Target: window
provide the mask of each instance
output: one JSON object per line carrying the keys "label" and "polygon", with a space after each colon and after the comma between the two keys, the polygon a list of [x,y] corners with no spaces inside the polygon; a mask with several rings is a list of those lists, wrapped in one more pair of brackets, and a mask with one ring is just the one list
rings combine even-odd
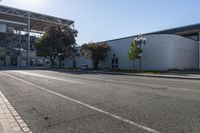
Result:
{"label": "window", "polygon": [[118,62],[119,62],[117,57],[113,56],[112,61],[112,69],[118,69]]}
{"label": "window", "polygon": [[118,64],[118,58],[116,58],[115,61],[116,64]]}
{"label": "window", "polygon": [[115,62],[114,58],[113,60],[112,58],[112,64],[116,63]]}

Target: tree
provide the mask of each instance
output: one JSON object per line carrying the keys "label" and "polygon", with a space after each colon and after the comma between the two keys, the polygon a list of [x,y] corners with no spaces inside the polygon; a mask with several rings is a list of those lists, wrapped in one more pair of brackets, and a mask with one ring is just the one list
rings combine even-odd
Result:
{"label": "tree", "polygon": [[70,57],[71,61],[72,59],[73,68],[76,68],[78,60],[79,60],[80,56],[79,51],[78,53],[78,49],[74,49],[73,53]]}
{"label": "tree", "polygon": [[[58,58],[59,58],[60,63],[62,60],[64,63],[64,57],[67,57],[73,54],[73,49],[75,48],[76,44],[75,36],[76,38],[77,36],[77,31],[73,29],[68,26],[58,26],[52,25],[48,27],[46,32],[44,33],[42,37],[38,39],[37,44],[36,42],[35,46],[37,53],[37,55],[40,56],[45,57],[50,59],[51,63],[51,67],[55,66],[54,65],[55,59]],[[61,63],[60,64],[61,66]]]}
{"label": "tree", "polygon": [[134,69],[134,61],[137,59],[139,59],[142,52],[142,49],[139,48],[137,43],[135,42],[137,41],[133,41],[131,44],[131,46],[128,52],[128,58],[133,61],[133,71]]}
{"label": "tree", "polygon": [[94,69],[98,69],[99,61],[100,61],[104,60],[107,55],[107,53],[110,49],[110,46],[105,43],[106,42],[99,43],[89,42],[91,43],[87,43],[82,45],[80,50],[83,55],[87,58],[91,59],[93,64]]}

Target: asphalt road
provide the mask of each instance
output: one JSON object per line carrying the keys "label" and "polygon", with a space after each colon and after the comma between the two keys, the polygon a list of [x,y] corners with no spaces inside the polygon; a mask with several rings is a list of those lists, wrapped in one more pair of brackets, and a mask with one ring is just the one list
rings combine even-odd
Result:
{"label": "asphalt road", "polygon": [[2,91],[30,128],[35,133],[144,133],[148,132],[157,133],[161,132],[166,133],[200,133],[200,81],[173,79],[156,78],[138,77],[122,75],[95,74],[73,73],[67,73],[45,70],[0,70],[0,91]]}

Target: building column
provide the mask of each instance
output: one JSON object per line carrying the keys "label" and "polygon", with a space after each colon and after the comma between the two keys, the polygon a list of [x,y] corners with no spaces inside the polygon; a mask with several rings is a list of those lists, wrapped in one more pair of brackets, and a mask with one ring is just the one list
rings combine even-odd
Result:
{"label": "building column", "polygon": [[6,61],[5,59],[6,63],[6,66],[10,66],[11,64],[11,58],[9,54],[8,56],[6,51]]}

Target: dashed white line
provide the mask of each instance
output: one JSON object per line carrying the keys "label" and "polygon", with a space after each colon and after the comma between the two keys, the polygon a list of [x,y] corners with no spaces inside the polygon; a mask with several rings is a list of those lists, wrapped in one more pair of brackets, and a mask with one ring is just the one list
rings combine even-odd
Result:
{"label": "dashed white line", "polygon": [[120,121],[122,121],[126,123],[130,124],[134,126],[142,129],[152,133],[161,133],[158,131],[153,129],[137,123],[130,120],[126,119],[122,117],[108,112],[98,108],[90,105],[86,103],[84,103],[75,99],[71,98],[67,96],[65,96],[56,92],[49,90],[40,86],[39,86],[27,81],[14,76],[6,73],[1,73],[3,74],[14,79],[22,82],[37,88],[50,93],[61,97],[70,101],[74,102],[78,104],[86,107],[101,113],[111,117]]}

